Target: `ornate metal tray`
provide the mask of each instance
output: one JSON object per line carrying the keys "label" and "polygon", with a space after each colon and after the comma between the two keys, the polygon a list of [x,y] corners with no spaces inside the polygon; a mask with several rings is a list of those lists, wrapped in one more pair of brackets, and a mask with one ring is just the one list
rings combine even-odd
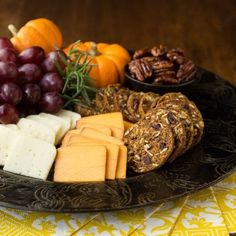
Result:
{"label": "ornate metal tray", "polygon": [[227,82],[221,79],[216,75],[203,69],[199,68],[197,82],[183,92],[190,98],[195,101],[202,113],[205,121],[205,133],[201,143],[176,161],[157,170],[152,172],[140,175],[135,175],[129,172],[126,180],[100,182],[67,184],[55,183],[51,181],[42,181],[13,174],[0,170],[0,205],[4,206],[36,211],[67,212],[78,212],[111,210],[122,209],[143,206],[153,203],[161,202],[182,196],[209,186],[220,180],[232,172],[236,165],[236,89]]}

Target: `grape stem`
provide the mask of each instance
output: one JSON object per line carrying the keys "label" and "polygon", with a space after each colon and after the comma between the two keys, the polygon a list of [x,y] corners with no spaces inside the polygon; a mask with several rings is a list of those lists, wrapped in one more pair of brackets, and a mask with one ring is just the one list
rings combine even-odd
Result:
{"label": "grape stem", "polygon": [[9,24],[8,27],[9,32],[10,31],[13,36],[16,36],[18,31],[18,30],[13,24]]}

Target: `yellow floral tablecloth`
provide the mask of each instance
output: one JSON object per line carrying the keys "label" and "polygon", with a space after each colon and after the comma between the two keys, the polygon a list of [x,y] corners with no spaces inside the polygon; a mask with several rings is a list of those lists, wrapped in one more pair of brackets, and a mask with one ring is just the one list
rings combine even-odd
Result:
{"label": "yellow floral tablecloth", "polygon": [[223,236],[236,232],[236,171],[233,174],[214,186],[191,195],[187,197],[181,198],[158,205],[153,205],[142,208],[137,208],[128,210],[96,213],[64,214],[42,213],[22,211],[3,207],[0,207],[0,236],[71,236],[94,236],[96,235],[109,236],[129,235],[134,236],[192,236]]}

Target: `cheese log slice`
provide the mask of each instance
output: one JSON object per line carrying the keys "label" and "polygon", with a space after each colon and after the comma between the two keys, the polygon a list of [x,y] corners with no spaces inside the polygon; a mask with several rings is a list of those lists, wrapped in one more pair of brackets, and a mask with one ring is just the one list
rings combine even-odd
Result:
{"label": "cheese log slice", "polygon": [[56,156],[56,151],[55,146],[47,142],[22,134],[15,138],[15,142],[11,146],[9,150],[9,154],[7,158],[3,169],[10,172],[31,177],[37,178],[41,179],[46,180],[53,163]]}
{"label": "cheese log slice", "polygon": [[18,121],[17,125],[19,128],[21,130],[27,134],[35,138],[37,138],[53,144],[55,144],[55,132],[51,129],[50,129],[46,126],[36,121],[27,119],[26,118],[22,118]]}
{"label": "cheese log slice", "polygon": [[61,110],[57,113],[55,114],[58,116],[62,118],[68,117],[68,119],[69,117],[71,122],[70,129],[74,129],[76,127],[76,123],[80,118],[81,120],[81,115],[75,112],[74,112],[67,110],[61,109],[63,110]]}
{"label": "cheese log slice", "polygon": [[[124,131],[124,126],[122,113],[118,112],[113,112],[115,113],[109,113],[92,116],[86,117],[81,118],[77,123],[77,127],[79,127],[79,125],[86,123],[98,124],[107,126],[111,127],[118,128]],[[114,132],[115,137],[120,138],[118,139],[124,138],[120,136],[120,133],[116,134],[118,133]]]}
{"label": "cheese log slice", "polygon": [[31,116],[27,116],[26,119],[34,120],[34,121],[38,122],[43,125],[47,126],[48,128],[53,130],[55,134],[55,144],[58,144],[61,138],[61,127],[60,123],[56,122],[53,120],[49,118],[40,116],[38,115],[29,115]]}
{"label": "cheese log slice", "polygon": [[3,125],[0,125],[0,165],[4,165],[6,160],[8,157],[9,153],[9,149],[13,144],[15,141],[15,140],[20,133],[21,132],[12,129],[7,126]]}
{"label": "cheese log slice", "polygon": [[87,138],[87,140],[79,137],[77,136],[72,136],[69,141],[68,146],[88,145],[102,145],[106,147],[107,151],[106,173],[106,179],[110,179],[111,180],[115,179],[116,176],[117,166],[119,155],[119,146],[117,145],[104,142],[100,141],[94,140]]}
{"label": "cheese log slice", "polygon": [[110,127],[103,125],[94,124],[88,123],[89,124],[84,123],[86,124],[81,124],[80,126],[75,129],[78,130],[82,130],[84,128],[92,128],[107,135],[112,136],[112,132]]}
{"label": "cheese log slice", "polygon": [[121,179],[126,178],[127,164],[127,147],[125,146],[119,146],[119,156],[117,165],[116,174],[116,179]]}
{"label": "cheese log slice", "polygon": [[103,146],[83,145],[85,146],[76,146],[59,148],[57,154],[56,160],[55,162],[54,181],[59,182],[66,182],[99,181],[105,181],[106,161],[106,148]]}
{"label": "cheese log slice", "polygon": [[61,127],[61,132],[59,136],[60,142],[61,140],[64,136],[70,129],[71,123],[71,119],[68,117],[64,117],[62,118],[51,114],[45,113],[40,113],[39,116],[44,117],[45,117],[54,121],[55,122],[59,123]]}
{"label": "cheese log slice", "polygon": [[124,145],[123,141],[120,140],[120,139],[106,135],[102,134],[102,133],[90,128],[86,128],[81,131],[81,135],[84,136],[106,142],[119,145]]}

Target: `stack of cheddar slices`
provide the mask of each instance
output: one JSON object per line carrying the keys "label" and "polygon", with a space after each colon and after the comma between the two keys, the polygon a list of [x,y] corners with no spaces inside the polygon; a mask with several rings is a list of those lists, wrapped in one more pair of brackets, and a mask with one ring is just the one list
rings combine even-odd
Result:
{"label": "stack of cheddar slices", "polygon": [[124,128],[124,123],[122,115],[119,111],[118,112],[110,113],[81,118],[77,122],[76,129],[70,130],[63,138],[61,147],[57,151],[57,155],[55,163],[54,181],[61,182],[99,181],[119,179],[126,178],[127,156],[127,149],[123,142]]}

